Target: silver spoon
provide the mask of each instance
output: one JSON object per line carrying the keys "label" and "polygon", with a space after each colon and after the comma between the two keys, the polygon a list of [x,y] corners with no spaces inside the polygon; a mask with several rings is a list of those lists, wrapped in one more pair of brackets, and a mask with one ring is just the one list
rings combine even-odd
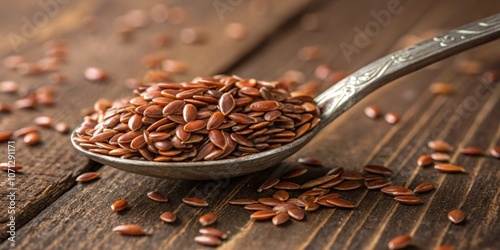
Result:
{"label": "silver spoon", "polygon": [[[73,146],[79,151],[95,161],[126,171],[138,174],[158,177],[195,180],[218,179],[244,175],[262,170],[277,164],[297,151],[308,143],[320,130],[363,98],[380,87],[396,79],[442,59],[493,40],[500,37],[500,13],[492,16],[473,22],[415,45],[393,53],[381,58],[362,68],[339,82],[321,94],[315,99],[322,111],[320,123],[315,128],[296,140],[281,147],[239,158],[210,161],[188,162],[158,162],[124,159],[90,152],[80,147],[72,140]],[[72,138],[77,134],[73,131]]]}

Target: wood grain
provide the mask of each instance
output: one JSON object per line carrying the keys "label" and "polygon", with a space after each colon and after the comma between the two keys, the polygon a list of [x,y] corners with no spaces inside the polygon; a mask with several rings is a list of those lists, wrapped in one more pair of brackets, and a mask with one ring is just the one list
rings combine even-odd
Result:
{"label": "wood grain", "polygon": [[[467,174],[442,174],[433,169],[416,167],[416,159],[422,154],[431,152],[426,146],[428,140],[443,139],[449,142],[457,149],[468,145],[481,147],[485,150],[500,143],[500,107],[498,83],[485,87],[475,75],[464,75],[456,71],[454,64],[461,58],[473,58],[485,63],[485,68],[498,68],[499,45],[496,41],[449,59],[396,81],[371,95],[336,120],[303,149],[274,168],[255,174],[229,180],[207,181],[202,182],[167,180],[129,174],[107,167],[99,169],[101,180],[92,183],[75,185],[61,196],[52,199],[49,206],[19,230],[21,249],[90,248],[106,249],[139,248],[181,249],[194,247],[193,239],[200,227],[197,218],[207,211],[219,212],[218,228],[231,233],[220,249],[385,249],[389,240],[397,235],[409,233],[414,237],[414,246],[421,249],[431,249],[444,244],[454,244],[459,249],[500,248],[496,237],[500,232],[498,196],[500,190],[498,160],[491,157],[471,157],[452,152],[453,161],[467,169]],[[302,12],[317,12],[322,20],[321,32],[305,32],[298,27],[299,18],[295,17],[246,57],[243,53],[235,55],[219,68],[230,67],[229,73],[262,79],[276,79],[289,69],[297,69],[305,73],[308,79],[313,79],[314,68],[320,63],[330,63],[333,68],[352,71],[397,48],[399,38],[406,34],[421,35],[432,29],[448,29],[497,12],[500,7],[495,1],[479,4],[471,0],[459,5],[443,1],[402,1],[403,9],[377,37],[348,63],[339,48],[339,43],[353,41],[355,34],[354,27],[362,27],[374,19],[370,12],[387,9],[387,2],[367,3],[343,1],[317,1]],[[270,178],[279,176],[291,168],[298,167],[297,158],[312,155],[322,159],[326,168],[311,168],[306,176],[297,178],[298,184],[325,173],[329,168],[341,166],[350,171],[361,171],[363,165],[370,163],[387,165],[396,172],[393,183],[413,188],[423,181],[433,182],[438,189],[422,195],[423,204],[416,206],[401,205],[382,193],[364,189],[341,192],[343,197],[359,205],[355,210],[323,209],[307,214],[304,222],[291,221],[278,228],[267,222],[254,222],[249,219],[250,212],[226,202],[236,198],[257,198],[272,195],[272,189],[261,194],[254,192],[262,182]],[[401,115],[401,121],[394,126],[380,119],[374,120],[364,117],[363,108],[370,104],[378,104],[384,112],[395,112]],[[110,232],[113,227],[123,223],[136,223],[145,227],[151,234],[145,237],[126,237]],[[304,45],[321,44],[324,54],[317,62],[301,62],[295,52]],[[450,82],[457,90],[453,96],[437,96],[429,94],[428,87],[434,81]],[[207,208],[192,208],[180,202],[185,195],[205,198],[211,205]],[[446,217],[447,212],[458,207],[466,213],[466,222],[458,225],[451,224]],[[129,200],[130,208],[122,213],[114,214],[109,207],[116,198]],[[153,189],[162,192],[171,200],[167,203],[157,203],[147,198],[145,194]],[[115,97],[124,94],[123,88],[115,86],[89,86]],[[172,211],[178,215],[179,221],[172,225],[164,224],[158,216],[165,211]],[[211,74],[217,71],[202,70],[208,62],[204,61],[188,74],[201,73]],[[137,72],[137,64],[120,63],[119,67],[128,67],[126,72]],[[131,51],[121,57],[139,58],[141,51]],[[87,63],[94,61],[82,51],[78,56],[84,57]],[[83,101],[88,106],[98,97]],[[70,119],[79,120],[78,116],[70,115]],[[1,248],[7,247],[9,242],[3,242]],[[294,197],[301,192],[291,192]],[[44,170],[51,173],[51,167]]]}

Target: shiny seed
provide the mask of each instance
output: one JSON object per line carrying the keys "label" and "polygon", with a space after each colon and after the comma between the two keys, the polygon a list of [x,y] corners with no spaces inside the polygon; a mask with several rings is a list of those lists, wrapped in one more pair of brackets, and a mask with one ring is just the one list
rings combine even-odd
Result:
{"label": "shiny seed", "polygon": [[368,165],[364,167],[364,169],[365,171],[371,173],[384,175],[388,176],[392,176],[393,175],[393,171],[386,167],[377,165]]}
{"label": "shiny seed", "polygon": [[274,179],[271,179],[263,183],[257,190],[257,192],[263,192],[261,191],[269,189],[271,188],[276,185],[276,184],[280,182],[281,181],[277,178],[272,178]]}
{"label": "shiny seed", "polygon": [[417,165],[420,166],[425,166],[429,165],[433,163],[433,160],[430,155],[424,155],[420,156],[417,160]]}
{"label": "shiny seed", "polygon": [[182,199],[183,202],[188,205],[198,207],[208,207],[208,203],[204,200],[199,198],[193,197],[186,197]]}
{"label": "shiny seed", "polygon": [[298,168],[289,171],[282,176],[281,179],[289,179],[298,177],[303,175],[308,172],[308,169],[306,168]]}
{"label": "shiny seed", "polygon": [[433,189],[434,189],[434,185],[431,183],[428,182],[424,182],[420,184],[412,191],[415,193],[422,193],[427,192]]}
{"label": "shiny seed", "polygon": [[40,140],[40,136],[38,132],[32,132],[27,134],[26,134],[23,139],[23,142],[27,144],[28,145],[33,145],[37,144]]}
{"label": "shiny seed", "polygon": [[286,222],[290,219],[290,217],[287,212],[282,212],[276,215],[272,218],[272,223],[276,226],[280,225]]}
{"label": "shiny seed", "polygon": [[267,210],[271,210],[273,209],[269,206],[262,204],[249,204],[244,206],[244,209],[252,211],[258,211]]}
{"label": "shiny seed", "polygon": [[286,201],[289,197],[289,193],[283,190],[279,190],[275,192],[272,196],[274,198],[281,201]]}
{"label": "shiny seed", "polygon": [[345,179],[346,180],[362,180],[364,179],[364,175],[360,173],[352,172],[343,172],[341,176],[341,178]]}
{"label": "shiny seed", "polygon": [[275,206],[279,204],[283,204],[283,201],[277,200],[279,199],[271,198],[262,198],[258,199],[258,202],[265,205],[270,206]]}
{"label": "shiny seed", "polygon": [[170,212],[165,212],[160,215],[160,219],[168,223],[172,223],[176,221],[176,215],[174,213]]}
{"label": "shiny seed", "polygon": [[219,101],[219,108],[221,112],[223,115],[227,115],[234,109],[236,104],[233,96],[229,93],[224,93],[221,97]]}
{"label": "shiny seed", "polygon": [[195,120],[197,116],[197,111],[196,107],[192,104],[186,104],[183,109],[183,117],[186,122],[190,122]]}
{"label": "shiny seed", "polygon": [[206,127],[207,123],[205,121],[201,120],[197,120],[189,122],[184,125],[184,130],[187,132],[194,132],[202,129]]}
{"label": "shiny seed", "polygon": [[76,181],[82,183],[90,182],[99,178],[99,173],[95,172],[89,172],[79,175],[76,179]]}
{"label": "shiny seed", "polygon": [[303,210],[299,208],[292,208],[287,211],[288,215],[292,218],[299,221],[303,220],[305,216],[304,210]]}
{"label": "shiny seed", "polygon": [[203,226],[207,226],[211,225],[216,222],[217,218],[217,214],[212,212],[202,215],[199,219],[199,223]]}
{"label": "shiny seed", "polygon": [[254,213],[250,215],[251,220],[252,219],[259,220],[267,220],[272,218],[279,213],[279,212],[271,210],[263,210],[255,212]]}
{"label": "shiny seed", "polygon": [[212,227],[205,227],[199,229],[199,233],[205,235],[209,235],[214,236],[221,239],[227,239],[228,237],[228,235],[220,230]]}
{"label": "shiny seed", "polygon": [[449,154],[445,153],[435,152],[437,153],[433,153],[429,156],[435,161],[449,161],[451,158]]}
{"label": "shiny seed", "polygon": [[433,94],[437,94],[450,95],[454,93],[455,92],[455,88],[451,85],[446,83],[438,82],[436,83],[434,83],[429,86],[429,91]]}
{"label": "shiny seed", "polygon": [[127,208],[128,204],[129,203],[125,200],[121,199],[120,200],[116,200],[111,206],[112,211],[114,212],[118,212],[122,211]]}
{"label": "shiny seed", "polygon": [[251,199],[234,199],[236,200],[232,200],[228,202],[229,204],[236,205],[245,205],[254,204],[258,203],[258,201]]}
{"label": "shiny seed", "polygon": [[350,190],[354,190],[360,188],[362,184],[360,182],[354,181],[344,181],[339,184],[335,186],[333,186],[334,189],[344,191]]}
{"label": "shiny seed", "polygon": [[356,206],[355,204],[350,201],[344,199],[338,198],[329,198],[325,201],[332,205],[337,207],[346,208],[355,208]]}
{"label": "shiny seed", "polygon": [[388,195],[393,196],[409,196],[414,195],[413,191],[401,186],[385,186],[387,187],[383,187],[380,191]]}
{"label": "shiny seed", "polygon": [[249,108],[253,111],[258,111],[265,112],[274,110],[278,109],[280,105],[279,104],[277,101],[266,100],[264,101],[258,101],[251,104]]}
{"label": "shiny seed", "polygon": [[478,156],[483,155],[483,150],[481,148],[475,147],[464,147],[466,148],[462,148],[460,152],[465,155]]}
{"label": "shiny seed", "polygon": [[20,163],[10,164],[8,163],[10,162],[3,162],[1,163],[0,164],[0,170],[7,171],[17,171],[22,169],[22,165]]}
{"label": "shiny seed", "polygon": [[292,182],[288,182],[287,181],[283,182],[280,182],[274,185],[273,188],[277,189],[290,190],[295,190],[300,189],[301,186],[298,184]]}
{"label": "shiny seed", "polygon": [[194,239],[198,244],[206,246],[218,246],[221,244],[221,240],[218,238],[214,236],[210,235],[199,235],[201,236],[196,236]]}
{"label": "shiny seed", "polygon": [[307,189],[321,185],[336,178],[336,176],[334,175],[328,175],[326,176],[320,177],[312,180],[305,183],[300,186],[301,189]]}
{"label": "shiny seed", "polygon": [[491,148],[489,152],[491,156],[495,157],[496,158],[500,158],[500,146],[496,146],[496,147]]}
{"label": "shiny seed", "polygon": [[[70,128],[68,124],[63,122],[58,122],[60,123],[57,123],[54,127],[57,132],[64,134],[69,132]],[[1,138],[0,140],[1,142]]]}
{"label": "shiny seed", "polygon": [[322,161],[316,158],[312,157],[305,157],[303,158],[299,158],[298,161],[299,163],[310,166],[323,166],[323,165]]}
{"label": "shiny seed", "polygon": [[84,75],[87,80],[92,81],[101,81],[106,79],[107,78],[107,74],[101,69],[93,67],[90,67],[86,69]]}
{"label": "shiny seed", "polygon": [[367,188],[370,189],[379,189],[381,188],[392,184],[392,182],[388,180],[382,179],[378,179],[376,180],[370,181],[366,183]]}
{"label": "shiny seed", "polygon": [[440,140],[435,140],[433,141],[429,141],[427,146],[433,150],[440,152],[450,152],[452,149],[451,145],[448,143],[444,141]]}
{"label": "shiny seed", "polygon": [[403,204],[412,205],[420,204],[421,203],[421,199],[417,197],[413,196],[397,196],[393,199]]}
{"label": "shiny seed", "polygon": [[396,124],[399,120],[399,115],[395,114],[397,113],[389,112],[391,113],[387,113],[384,117],[386,121],[390,124]]}
{"label": "shiny seed", "polygon": [[124,235],[136,236],[140,236],[145,235],[145,231],[141,226],[132,224],[123,224],[125,225],[120,225],[113,228],[113,232],[117,232]]}
{"label": "shiny seed", "polygon": [[370,118],[376,118],[380,117],[381,113],[381,112],[378,106],[374,105],[373,105],[366,107],[364,110],[365,115],[369,117]]}
{"label": "shiny seed", "polygon": [[314,202],[314,200],[311,200],[306,202],[304,207],[305,211],[313,211],[317,210],[320,206],[319,204]]}
{"label": "shiny seed", "polygon": [[404,235],[393,238],[388,244],[388,248],[392,250],[398,249],[402,249],[408,246],[412,243],[412,237],[408,235]]}
{"label": "shiny seed", "polygon": [[465,214],[460,210],[456,209],[451,211],[448,213],[448,219],[454,223],[457,224],[461,223],[465,218]]}
{"label": "shiny seed", "polygon": [[34,119],[34,123],[39,126],[46,127],[50,127],[52,124],[52,119],[50,117],[46,116],[39,116]]}
{"label": "shiny seed", "polygon": [[343,181],[344,181],[344,179],[340,177],[337,177],[333,179],[318,186],[320,188],[329,188],[333,187],[337,185]]}
{"label": "shiny seed", "polygon": [[207,123],[207,130],[212,130],[218,128],[224,121],[224,115],[220,112],[214,112],[210,117]]}
{"label": "shiny seed", "polygon": [[433,167],[436,169],[442,172],[451,173],[465,173],[466,171],[465,169],[459,166],[454,165],[450,164],[437,164]]}
{"label": "shiny seed", "polygon": [[162,194],[158,192],[154,191],[152,191],[147,193],[148,198],[150,198],[152,200],[159,202],[168,202],[167,196],[166,198],[163,194]]}

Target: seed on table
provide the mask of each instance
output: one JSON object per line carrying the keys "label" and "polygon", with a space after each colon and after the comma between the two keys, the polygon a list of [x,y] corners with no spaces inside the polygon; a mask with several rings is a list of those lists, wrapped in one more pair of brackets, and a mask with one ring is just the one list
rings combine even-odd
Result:
{"label": "seed on table", "polygon": [[314,157],[302,157],[304,158],[299,158],[298,161],[299,163],[310,166],[323,166],[323,165],[322,161]]}
{"label": "seed on table", "polygon": [[305,216],[304,210],[303,210],[300,208],[292,208],[287,211],[288,215],[292,218],[299,221],[303,220]]}
{"label": "seed on table", "polygon": [[251,199],[234,199],[236,200],[232,200],[228,202],[229,204],[236,205],[245,205],[254,204],[258,203],[258,201]]}
{"label": "seed on table", "polygon": [[231,39],[240,40],[246,37],[247,35],[247,28],[242,23],[238,23],[234,22],[235,23],[230,23],[226,25],[225,30],[225,35]]}
{"label": "seed on table", "polygon": [[263,192],[261,191],[269,189],[271,188],[276,185],[276,184],[280,182],[281,181],[277,178],[272,178],[274,179],[271,179],[263,183],[257,190],[257,192]]}
{"label": "seed on table", "polygon": [[205,33],[204,30],[198,27],[189,27],[191,28],[186,28],[181,31],[180,38],[181,42],[185,44],[191,44],[204,43],[207,38]]}
{"label": "seed on table", "polygon": [[435,151],[442,152],[450,152],[452,149],[451,145],[448,143],[442,140],[434,140],[428,142],[428,147]]}
{"label": "seed on table", "polygon": [[425,166],[429,165],[433,163],[433,160],[430,155],[424,155],[420,156],[417,160],[417,165],[420,166]]}
{"label": "seed on table", "polygon": [[365,176],[364,177],[364,181],[367,182],[368,182],[376,180],[384,179],[384,176],[383,175],[373,174],[369,174]]}
{"label": "seed on table", "polygon": [[375,180],[367,182],[365,184],[368,189],[379,189],[383,187],[391,185],[393,183],[389,180],[383,179],[377,179],[379,180]]}
{"label": "seed on table", "polygon": [[7,131],[0,131],[0,142],[5,142],[11,139],[13,135],[13,132]]}
{"label": "seed on table", "polygon": [[259,203],[269,206],[275,206],[279,204],[283,204],[284,202],[274,198],[259,198],[258,201]]}
{"label": "seed on table", "polygon": [[387,123],[388,122],[390,124],[396,124],[399,120],[399,115],[395,114],[397,113],[390,112],[388,113],[384,116],[384,117]]}
{"label": "seed on table", "polygon": [[458,224],[462,222],[465,218],[465,214],[460,210],[456,209],[451,211],[448,213],[448,219],[454,223],[454,224]]}
{"label": "seed on table", "polygon": [[210,235],[206,234],[204,235],[196,236],[194,239],[198,244],[206,246],[219,246],[221,243],[221,239],[220,239],[217,237]]}
{"label": "seed on table", "polygon": [[466,171],[465,169],[459,166],[454,165],[450,164],[437,164],[433,167],[436,169],[442,172],[451,173],[465,173]]}
{"label": "seed on table", "polygon": [[410,190],[407,188],[400,186],[388,186],[381,188],[381,190],[380,191],[388,195],[393,196],[409,196],[414,195],[414,192]]}
{"label": "seed on table", "polygon": [[0,84],[0,93],[15,93],[19,90],[19,86],[17,82],[13,81],[1,81]]}
{"label": "seed on table", "polygon": [[340,177],[337,177],[333,179],[318,186],[320,188],[330,188],[335,186],[339,184],[343,181],[344,181],[344,179]]}
{"label": "seed on table", "polygon": [[320,206],[319,204],[314,202],[314,200],[309,200],[311,201],[307,201],[304,206],[305,211],[313,211],[317,210]]}
{"label": "seed on table", "polygon": [[52,119],[50,117],[46,116],[39,116],[34,119],[34,123],[39,126],[46,127],[50,127],[52,124]]}
{"label": "seed on table", "polygon": [[76,179],[77,182],[84,183],[90,182],[99,178],[99,173],[95,172],[86,172],[88,173],[84,173],[78,176]]}
{"label": "seed on table", "polygon": [[16,55],[12,55],[4,58],[3,63],[4,68],[12,70],[16,69],[18,65],[26,61],[24,57],[22,56]]}
{"label": "seed on table", "polygon": [[84,73],[85,78],[90,81],[101,81],[106,79],[107,78],[107,74],[101,69],[94,67],[90,67],[86,69]]}
{"label": "seed on table", "polygon": [[328,175],[326,176],[320,177],[312,180],[305,183],[300,186],[301,189],[307,189],[321,185],[336,178],[336,176],[334,175]]}
{"label": "seed on table", "polygon": [[295,178],[301,176],[309,171],[308,170],[307,168],[296,168],[298,169],[294,169],[287,172],[280,178],[283,179],[288,179]]}
{"label": "seed on table", "polygon": [[279,214],[275,215],[272,219],[272,223],[276,226],[280,225],[286,222],[290,219],[290,217],[287,212],[280,212]]}
{"label": "seed on table", "polygon": [[339,184],[334,186],[333,185],[333,189],[344,191],[353,190],[360,188],[363,185],[359,182],[355,181],[344,181]]}
{"label": "seed on table", "polygon": [[162,69],[168,72],[172,73],[181,74],[186,73],[187,69],[188,69],[188,65],[184,62],[176,60],[172,60],[166,59],[168,60],[163,60],[163,62],[161,64]]}
{"label": "seed on table", "polygon": [[40,136],[38,132],[33,132],[26,134],[23,138],[23,142],[29,145],[34,145],[40,142]]}
{"label": "seed on table", "polygon": [[334,168],[328,171],[326,175],[334,175],[338,177],[338,176],[342,174],[344,170],[343,167],[338,167]]}
{"label": "seed on table", "polygon": [[488,70],[483,73],[482,78],[486,83],[490,84],[500,79],[500,71],[493,69],[489,70]]}
{"label": "seed on table", "polygon": [[377,165],[368,165],[364,167],[364,169],[365,171],[370,173],[379,174],[387,176],[391,176],[393,175],[393,171],[386,167]]}
{"label": "seed on table", "polygon": [[160,219],[168,223],[172,223],[176,221],[176,215],[174,213],[170,212],[165,212],[160,215]]}
{"label": "seed on table", "polygon": [[274,185],[273,188],[276,189],[291,190],[295,190],[300,189],[301,186],[299,184],[291,182],[286,181],[284,182],[280,182]]}
{"label": "seed on table", "polygon": [[362,180],[364,179],[364,175],[360,173],[354,172],[343,172],[341,176],[340,177],[346,180]]}
{"label": "seed on table", "polygon": [[388,248],[392,250],[398,249],[402,249],[408,246],[412,243],[412,237],[408,235],[402,235],[391,239],[391,240],[388,244]]}
{"label": "seed on table", "polygon": [[70,128],[68,124],[64,122],[60,122],[58,123],[54,126],[54,127],[57,132],[64,134],[69,132]]}
{"label": "seed on table", "polygon": [[13,107],[12,106],[12,105],[4,103],[0,103],[0,113],[8,113],[12,112]]}
{"label": "seed on table", "polygon": [[432,84],[429,87],[429,91],[433,94],[437,94],[450,95],[454,93],[455,92],[455,88],[451,85],[447,83],[437,82]]}
{"label": "seed on table", "polygon": [[216,228],[210,227],[199,228],[199,233],[205,235],[209,235],[217,237],[221,239],[227,239],[228,237],[228,235],[220,230]]}
{"label": "seed on table", "polygon": [[147,193],[148,198],[150,198],[152,200],[159,202],[168,202],[167,196],[166,198],[163,194],[162,194],[158,192],[154,191],[152,191]]}
{"label": "seed on table", "polygon": [[199,198],[193,197],[186,197],[182,199],[183,202],[188,205],[198,207],[208,207],[208,203],[204,200]]}
{"label": "seed on table", "polygon": [[265,101],[260,101],[254,102],[249,106],[250,110],[260,112],[265,112],[272,111],[278,109],[280,105],[279,104],[277,101],[271,100],[263,100]]}
{"label": "seed on table", "polygon": [[244,209],[252,211],[258,211],[267,210],[271,210],[273,209],[269,206],[262,204],[249,204],[244,206]]}
{"label": "seed on table", "polygon": [[460,150],[461,153],[465,155],[476,156],[478,156],[483,155],[483,151],[482,149],[477,147],[473,147],[469,146],[470,147],[465,147]]}
{"label": "seed on table", "polygon": [[18,163],[13,164],[9,164],[9,162],[3,162],[1,163],[0,164],[0,170],[7,171],[11,170],[16,171],[21,170],[22,168],[22,164]]}
{"label": "seed on table", "polygon": [[434,189],[434,185],[432,183],[428,182],[424,182],[420,184],[412,191],[415,193],[422,193],[427,192],[433,189]]}
{"label": "seed on table", "polygon": [[496,146],[496,147],[491,148],[489,152],[491,156],[495,157],[496,158],[500,158],[500,146]]}
{"label": "seed on table", "polygon": [[327,200],[326,198],[326,202],[336,207],[347,208],[355,208],[356,206],[353,202],[340,198],[328,198]]}
{"label": "seed on table", "polygon": [[320,55],[321,52],[320,47],[320,46],[315,45],[311,46],[307,46],[300,48],[297,54],[299,59],[303,61],[309,61],[317,59]]}
{"label": "seed on table", "polygon": [[403,204],[412,205],[420,204],[421,203],[421,199],[415,196],[397,196],[393,199]]}
{"label": "seed on table", "polygon": [[281,201],[286,201],[289,197],[289,193],[283,190],[279,190],[275,192],[272,196],[274,198]]}
{"label": "seed on table", "polygon": [[429,156],[435,161],[449,161],[451,158],[449,154],[445,153],[435,152],[437,153],[433,153]]}
{"label": "seed on table", "polygon": [[282,203],[284,204],[279,204],[273,207],[272,210],[275,211],[285,212],[289,210],[290,209],[297,208],[297,206],[293,204],[287,203]]}
{"label": "seed on table", "polygon": [[124,235],[136,236],[140,236],[145,235],[145,231],[141,226],[133,224],[123,224],[125,225],[120,225],[113,228],[112,232],[117,232]]}
{"label": "seed on table", "polygon": [[443,245],[438,247],[434,250],[453,250],[455,249],[454,245]]}
{"label": "seed on table", "polygon": [[263,210],[255,212],[254,213],[250,215],[251,220],[252,219],[259,220],[267,220],[272,218],[279,213],[278,211],[268,210]]}
{"label": "seed on table", "polygon": [[461,58],[457,60],[456,60],[454,65],[459,72],[465,74],[475,75],[480,73],[483,69],[483,63],[477,60],[465,59],[466,58]]}
{"label": "seed on table", "polygon": [[120,199],[121,200],[116,200],[111,206],[112,211],[114,212],[118,212],[122,211],[128,207],[128,202],[126,200]]}
{"label": "seed on table", "polygon": [[203,226],[207,226],[212,224],[216,222],[217,218],[218,217],[216,213],[210,212],[203,215],[199,218],[199,223]]}
{"label": "seed on table", "polygon": [[376,118],[380,117],[381,113],[380,109],[379,107],[375,105],[373,105],[366,107],[364,110],[365,115],[370,118]]}

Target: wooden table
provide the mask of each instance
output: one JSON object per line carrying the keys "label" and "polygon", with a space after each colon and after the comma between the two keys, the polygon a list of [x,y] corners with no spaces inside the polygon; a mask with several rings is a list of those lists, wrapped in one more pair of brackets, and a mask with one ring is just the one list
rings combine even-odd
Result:
{"label": "wooden table", "polygon": [[[474,60],[483,63],[482,70],[499,69],[500,41],[496,41],[458,55],[402,78],[375,92],[336,120],[303,149],[279,165],[262,172],[229,180],[195,181],[168,180],[131,174],[91,162],[72,148],[68,135],[62,135],[51,129],[41,129],[42,143],[31,148],[17,139],[15,157],[24,167],[15,177],[15,207],[16,249],[185,249],[202,248],[193,242],[200,226],[197,218],[205,212],[214,211],[220,215],[216,227],[229,232],[229,239],[223,242],[221,249],[384,249],[391,238],[403,234],[412,234],[414,249],[432,249],[440,245],[453,244],[458,249],[500,249],[500,161],[490,156],[473,157],[460,154],[458,149],[468,145],[487,149],[500,144],[500,91],[497,81],[486,85],[477,74],[467,74],[457,69],[457,63]],[[56,105],[29,110],[17,110],[10,114],[0,113],[0,130],[13,130],[33,124],[32,120],[39,115],[49,115],[56,121],[65,121],[75,128],[81,121],[80,110],[93,104],[99,97],[115,98],[132,94],[122,83],[129,77],[141,79],[147,69],[140,61],[145,54],[158,54],[189,63],[188,74],[175,76],[175,80],[187,80],[195,76],[225,73],[270,80],[277,79],[289,70],[300,70],[308,81],[315,79],[314,70],[319,64],[327,63],[335,70],[352,72],[375,59],[417,40],[499,12],[500,1],[389,1],[307,0],[271,1],[271,8],[262,15],[250,12],[250,1],[191,1],[169,0],[167,6],[180,6],[188,10],[185,24],[153,23],[133,32],[130,42],[119,42],[113,20],[133,9],[150,10],[155,3],[151,1],[28,1],[15,5],[4,0],[0,4],[2,27],[0,45],[1,58],[17,53],[35,61],[42,57],[44,41],[64,38],[68,44],[68,58],[58,71],[69,76],[66,84],[57,85]],[[269,197],[273,191],[256,193],[257,186],[269,178],[278,177],[289,169],[300,166],[296,159],[313,155],[323,161],[325,168],[310,168],[307,178],[298,178],[297,183],[322,174],[329,168],[342,166],[347,171],[360,171],[368,163],[386,165],[396,173],[392,183],[412,188],[424,181],[433,182],[437,188],[432,192],[420,195],[424,203],[417,206],[401,205],[380,192],[363,189],[342,192],[341,196],[359,205],[353,210],[323,208],[307,214],[304,222],[292,221],[277,227],[268,222],[255,222],[249,218],[250,212],[228,203],[231,199]],[[433,169],[416,167],[416,158],[430,152],[426,142],[436,139],[445,140],[452,144],[451,161],[467,169],[467,174],[443,174]],[[2,173],[0,218],[2,241],[0,248],[7,249],[12,245],[7,239],[9,196],[7,174]],[[16,80],[24,90],[50,84],[47,75],[22,76],[12,71],[0,68],[1,80]],[[208,34],[208,42],[198,45],[186,45],[179,42],[179,33],[185,27],[202,26]],[[394,126],[382,119],[374,120],[363,115],[363,108],[374,103],[385,112],[396,112],[402,119]],[[112,228],[123,223],[136,223],[146,228],[151,234],[144,237],[127,237],[112,232]],[[248,27],[248,37],[239,42],[224,36],[225,25],[238,21]],[[108,71],[109,81],[92,83],[84,80],[83,71],[92,65]],[[320,59],[305,62],[297,58],[297,50],[308,45],[321,45]],[[304,13],[316,13],[320,20],[319,31],[304,31],[299,24]],[[453,95],[432,95],[427,88],[434,82],[450,83],[457,89]],[[152,48],[150,41],[151,35],[160,31],[167,32],[173,44],[161,49]],[[197,196],[208,200],[209,208],[195,208],[182,204],[181,199],[187,196]],[[101,175],[100,180],[87,184],[76,184],[75,177],[87,171],[98,171]],[[455,226],[447,220],[447,212],[459,208],[466,213],[466,222]],[[125,198],[131,206],[125,213],[115,214],[110,209],[111,202]],[[147,198],[145,194],[153,189],[168,195],[169,203],[158,203]],[[158,215],[165,211],[174,211],[179,221],[172,225],[161,222]],[[81,23],[86,16],[94,16],[95,31],[89,32]],[[371,25],[373,29],[365,43],[355,42],[361,32]],[[0,163],[7,160],[7,143],[0,143]],[[11,103],[19,98],[15,95],[0,94],[1,102]],[[346,56],[341,44],[355,45],[357,50]],[[35,26],[34,30],[25,27],[27,22]],[[22,38],[13,42],[12,33]],[[390,13],[381,20],[380,13]]]}

